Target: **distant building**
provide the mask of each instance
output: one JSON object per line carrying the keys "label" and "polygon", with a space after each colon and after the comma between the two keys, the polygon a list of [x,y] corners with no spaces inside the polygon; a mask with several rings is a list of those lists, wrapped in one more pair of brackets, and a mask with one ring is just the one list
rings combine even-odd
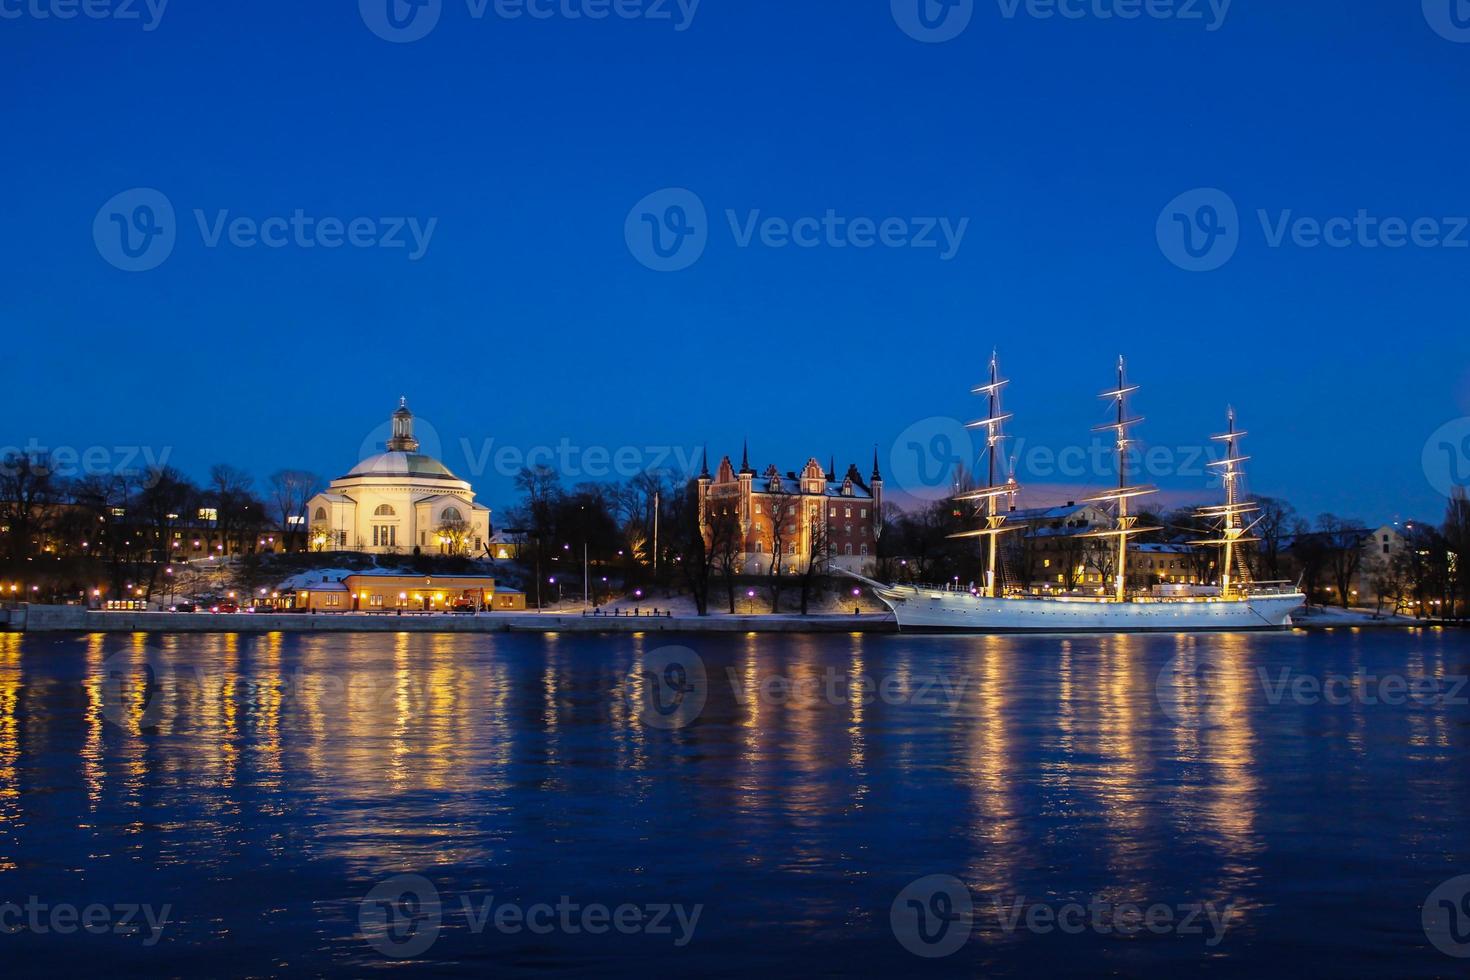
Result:
{"label": "distant building", "polygon": [[782,571],[793,574],[802,572],[816,545],[826,544],[827,568],[860,571],[876,558],[878,537],[881,532],[882,482],[876,452],[871,477],[864,481],[855,463],[839,478],[834,469],[825,471],[814,456],[798,471],[781,472],[772,464],[760,475],[750,465],[747,447],[738,472],[727,455],[711,476],[707,457],[698,481],[700,523],[708,546],[714,546],[718,528],[726,522],[736,536],[738,557],[744,574],[769,575],[777,548],[782,552]]}
{"label": "distant building", "polygon": [[513,611],[526,609],[526,596],[518,590],[498,586],[493,577],[468,575],[416,576],[364,574],[337,579],[325,579],[318,583],[300,587],[294,593],[292,608],[317,612],[441,612],[457,610],[478,611],[496,610]]}
{"label": "distant building", "polygon": [[[1041,593],[1065,591],[1096,592],[1105,588],[1110,575],[1116,539],[1089,537],[1089,533],[1110,528],[1115,524],[1110,512],[1095,504],[1069,502],[1063,506],[1011,510],[1007,515],[1007,525],[1023,525],[1024,540],[1009,548],[1008,560],[1026,566],[1017,572],[1028,591]],[[1213,554],[1183,543],[1134,543],[1128,547],[1127,580],[1132,588],[1150,589],[1172,585],[1206,585],[1216,560]]]}
{"label": "distant building", "polygon": [[491,538],[491,510],[477,502],[470,484],[458,478],[438,459],[419,453],[419,443],[413,433],[413,417],[404,400],[392,417],[392,436],[384,452],[364,460],[308,503],[311,545],[315,551],[344,550],[384,554],[408,553],[481,555]]}

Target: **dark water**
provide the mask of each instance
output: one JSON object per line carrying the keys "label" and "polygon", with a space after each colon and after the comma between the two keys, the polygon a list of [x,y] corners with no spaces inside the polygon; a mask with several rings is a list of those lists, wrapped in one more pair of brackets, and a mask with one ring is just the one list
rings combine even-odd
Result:
{"label": "dark water", "polygon": [[[1441,882],[1470,872],[1470,694],[1454,680],[1470,672],[1464,633],[1340,631],[1313,635],[1079,638],[425,636],[0,637],[0,901],[47,908],[1,918],[0,957],[10,976],[77,967],[143,975],[415,972],[656,976],[1159,974],[1457,976],[1470,966],[1430,943],[1420,912]],[[1451,895],[1440,945],[1470,938],[1470,900]],[[160,931],[114,931],[134,903],[169,918]],[[56,909],[92,906],[96,934],[53,928]],[[135,686],[141,665],[153,665],[154,687]],[[1159,916],[1141,929],[1128,903]],[[1363,670],[1355,688],[1331,682]]]}

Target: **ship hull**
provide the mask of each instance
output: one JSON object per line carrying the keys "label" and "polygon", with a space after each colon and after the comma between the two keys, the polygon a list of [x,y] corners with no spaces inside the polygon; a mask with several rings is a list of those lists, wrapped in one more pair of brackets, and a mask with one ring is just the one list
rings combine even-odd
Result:
{"label": "ship hull", "polygon": [[990,633],[1031,632],[1044,633],[1180,632],[1285,630],[1292,626],[1291,614],[1306,603],[1302,594],[1277,594],[1236,599],[1165,600],[1118,602],[1057,597],[989,598],[963,593],[903,586],[885,586],[875,590],[894,613],[902,632]]}

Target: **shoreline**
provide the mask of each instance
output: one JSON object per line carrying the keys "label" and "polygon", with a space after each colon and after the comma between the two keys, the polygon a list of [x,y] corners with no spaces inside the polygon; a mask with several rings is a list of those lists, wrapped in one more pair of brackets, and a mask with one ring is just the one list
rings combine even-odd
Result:
{"label": "shoreline", "polygon": [[[647,633],[651,632],[817,634],[848,633],[899,634],[898,626],[891,613],[847,614],[773,614],[652,617],[595,617],[574,613],[521,612],[466,615],[396,615],[353,613],[182,613],[155,611],[95,611],[76,606],[30,606],[0,612],[0,629],[23,633],[241,633],[258,634],[282,632],[341,633],[450,633],[481,634],[511,632],[536,633]],[[1434,628],[1459,625],[1406,619],[1378,620],[1331,616],[1310,618],[1293,624],[1293,630]]]}

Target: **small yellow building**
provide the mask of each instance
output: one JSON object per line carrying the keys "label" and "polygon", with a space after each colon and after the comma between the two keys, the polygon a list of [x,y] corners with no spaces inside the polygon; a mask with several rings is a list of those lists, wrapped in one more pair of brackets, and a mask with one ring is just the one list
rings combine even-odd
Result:
{"label": "small yellow building", "polygon": [[517,611],[526,609],[525,594],[509,588],[497,588],[495,578],[486,576],[411,576],[365,574],[348,576],[340,581],[326,581],[297,589],[294,608],[316,612],[384,612]]}

